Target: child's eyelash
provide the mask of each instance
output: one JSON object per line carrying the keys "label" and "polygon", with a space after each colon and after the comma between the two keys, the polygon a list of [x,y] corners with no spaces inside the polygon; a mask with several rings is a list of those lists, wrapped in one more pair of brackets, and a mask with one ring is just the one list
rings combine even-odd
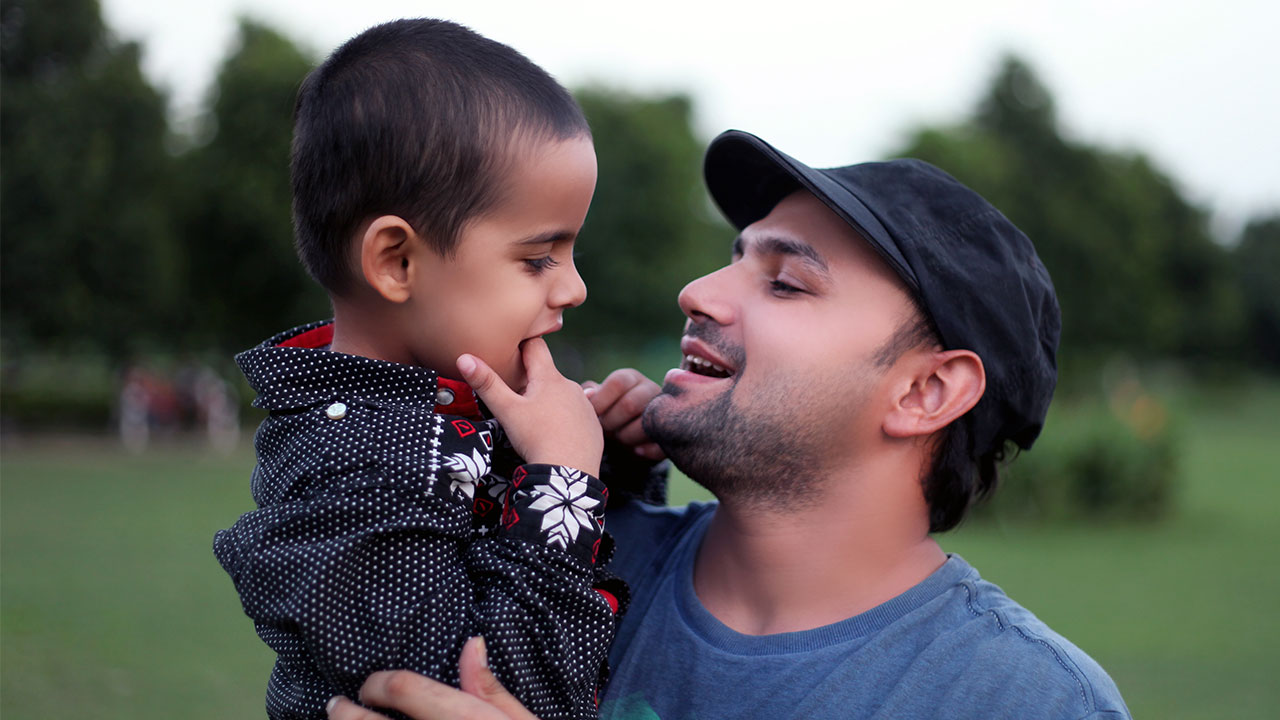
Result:
{"label": "child's eyelash", "polygon": [[531,272],[536,274],[558,265],[559,261],[549,255],[541,257],[524,259],[524,262]]}

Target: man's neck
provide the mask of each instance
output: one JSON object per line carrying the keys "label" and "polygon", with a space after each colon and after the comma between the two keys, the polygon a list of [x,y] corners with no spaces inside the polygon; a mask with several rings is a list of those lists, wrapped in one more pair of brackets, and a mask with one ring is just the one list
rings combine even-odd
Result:
{"label": "man's neck", "polygon": [[927,514],[873,497],[847,497],[862,494],[854,483],[855,492],[828,498],[802,510],[770,511],[737,505],[730,498],[722,501],[699,550],[694,573],[694,588],[702,604],[720,621],[742,634],[757,635],[806,630],[826,625],[863,613],[905,592],[939,568],[947,560],[944,552],[927,534]]}

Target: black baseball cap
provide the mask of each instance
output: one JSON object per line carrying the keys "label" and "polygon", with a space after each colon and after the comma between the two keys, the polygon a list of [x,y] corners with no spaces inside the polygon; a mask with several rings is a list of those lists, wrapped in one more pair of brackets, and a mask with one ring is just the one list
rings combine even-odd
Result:
{"label": "black baseball cap", "polygon": [[903,280],[932,320],[946,349],[968,349],[982,358],[987,380],[985,394],[969,414],[976,456],[999,449],[1007,439],[1027,450],[1041,431],[1057,380],[1056,355],[1062,323],[1052,280],[1029,239],[987,201],[943,171],[921,160],[903,159],[824,169],[810,168],[749,133],[730,129],[711,142],[704,160],[704,176],[710,194],[730,222],[739,230],[767,216],[780,201],[799,188],[811,192],[861,235]]}

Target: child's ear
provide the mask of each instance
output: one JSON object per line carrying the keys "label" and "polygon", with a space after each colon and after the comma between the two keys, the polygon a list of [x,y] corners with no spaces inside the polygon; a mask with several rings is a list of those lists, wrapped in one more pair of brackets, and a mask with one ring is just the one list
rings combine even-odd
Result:
{"label": "child's ear", "polygon": [[952,350],[948,351],[923,353],[915,366],[916,370],[897,397],[883,423],[883,431],[892,437],[903,438],[928,436],[940,430],[964,414],[980,400],[985,390],[985,372],[981,359],[970,350]]}
{"label": "child's ear", "polygon": [[390,302],[403,303],[411,297],[412,279],[411,259],[415,247],[416,233],[406,221],[397,216],[386,215],[377,217],[367,225],[359,239],[359,258],[362,275],[371,288]]}

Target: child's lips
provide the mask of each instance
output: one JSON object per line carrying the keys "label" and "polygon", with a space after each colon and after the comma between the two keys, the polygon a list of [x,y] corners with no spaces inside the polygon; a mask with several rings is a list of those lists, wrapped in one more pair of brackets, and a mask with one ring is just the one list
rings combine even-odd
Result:
{"label": "child's lips", "polygon": [[559,331],[563,326],[563,320],[557,320],[552,326],[539,332],[527,339],[532,339],[532,337],[541,337]]}

